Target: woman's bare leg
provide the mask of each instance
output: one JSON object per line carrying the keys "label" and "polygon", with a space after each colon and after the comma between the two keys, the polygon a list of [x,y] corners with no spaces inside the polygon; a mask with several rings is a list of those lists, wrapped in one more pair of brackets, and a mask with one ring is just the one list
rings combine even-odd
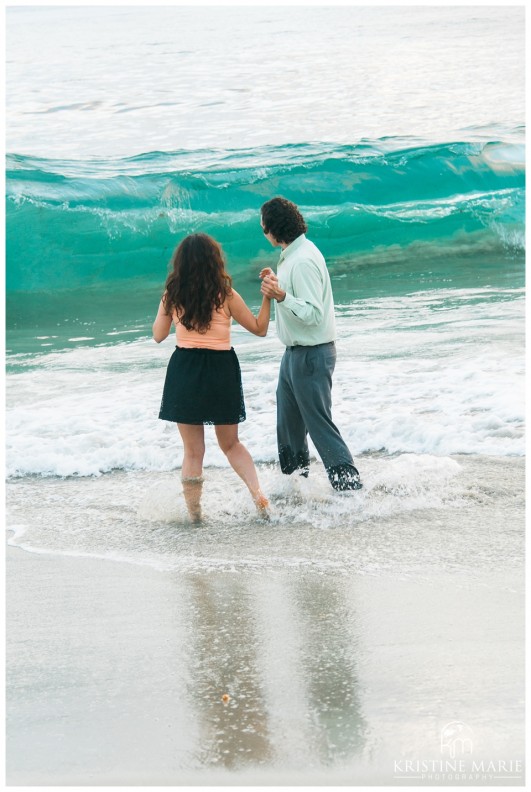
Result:
{"label": "woman's bare leg", "polygon": [[201,518],[201,499],[203,483],[202,473],[203,469],[203,460],[205,451],[204,432],[204,425],[194,425],[177,423],[183,441],[184,453],[181,475],[182,479],[183,493],[190,517],[193,522],[199,522]]}
{"label": "woman's bare leg", "polygon": [[231,425],[216,425],[215,428],[217,438],[220,447],[227,457],[232,467],[248,487],[257,508],[260,512],[265,513],[269,506],[269,502],[265,496],[261,491],[255,466],[251,456],[245,446],[239,441],[238,434],[238,424]]}

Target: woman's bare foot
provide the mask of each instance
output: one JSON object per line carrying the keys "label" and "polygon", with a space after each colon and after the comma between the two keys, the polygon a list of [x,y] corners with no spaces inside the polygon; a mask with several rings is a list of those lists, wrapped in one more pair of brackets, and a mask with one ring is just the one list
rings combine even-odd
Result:
{"label": "woman's bare foot", "polygon": [[267,518],[269,518],[270,514],[269,508],[270,508],[269,500],[267,498],[260,489],[253,496],[254,503],[260,516]]}

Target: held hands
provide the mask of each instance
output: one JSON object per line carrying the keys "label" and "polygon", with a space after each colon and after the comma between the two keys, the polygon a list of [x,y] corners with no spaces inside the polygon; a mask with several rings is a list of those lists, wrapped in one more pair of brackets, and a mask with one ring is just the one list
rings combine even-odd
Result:
{"label": "held hands", "polygon": [[271,268],[267,267],[259,272],[259,277],[262,279],[261,292],[267,299],[276,299],[278,303],[283,301],[286,295],[286,292],[282,290],[279,286],[277,277]]}

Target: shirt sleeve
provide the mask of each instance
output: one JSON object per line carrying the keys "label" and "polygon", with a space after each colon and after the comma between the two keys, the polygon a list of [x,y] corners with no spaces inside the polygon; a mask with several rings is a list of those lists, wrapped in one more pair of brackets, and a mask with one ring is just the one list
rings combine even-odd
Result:
{"label": "shirt sleeve", "polygon": [[322,275],[318,265],[313,261],[306,259],[296,263],[291,271],[291,283],[294,293],[286,292],[285,300],[277,304],[277,309],[283,311],[289,311],[297,320],[306,325],[317,325],[322,322],[324,313],[323,308],[323,284]]}

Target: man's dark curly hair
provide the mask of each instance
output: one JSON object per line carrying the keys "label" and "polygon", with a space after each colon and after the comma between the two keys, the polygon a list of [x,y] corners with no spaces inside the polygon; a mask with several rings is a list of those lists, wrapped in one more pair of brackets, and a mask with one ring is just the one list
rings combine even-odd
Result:
{"label": "man's dark curly hair", "polygon": [[262,223],[264,227],[264,231],[273,235],[278,242],[282,243],[289,244],[302,234],[306,233],[307,226],[303,218],[296,205],[292,202],[282,197],[275,197],[262,205],[261,210]]}

